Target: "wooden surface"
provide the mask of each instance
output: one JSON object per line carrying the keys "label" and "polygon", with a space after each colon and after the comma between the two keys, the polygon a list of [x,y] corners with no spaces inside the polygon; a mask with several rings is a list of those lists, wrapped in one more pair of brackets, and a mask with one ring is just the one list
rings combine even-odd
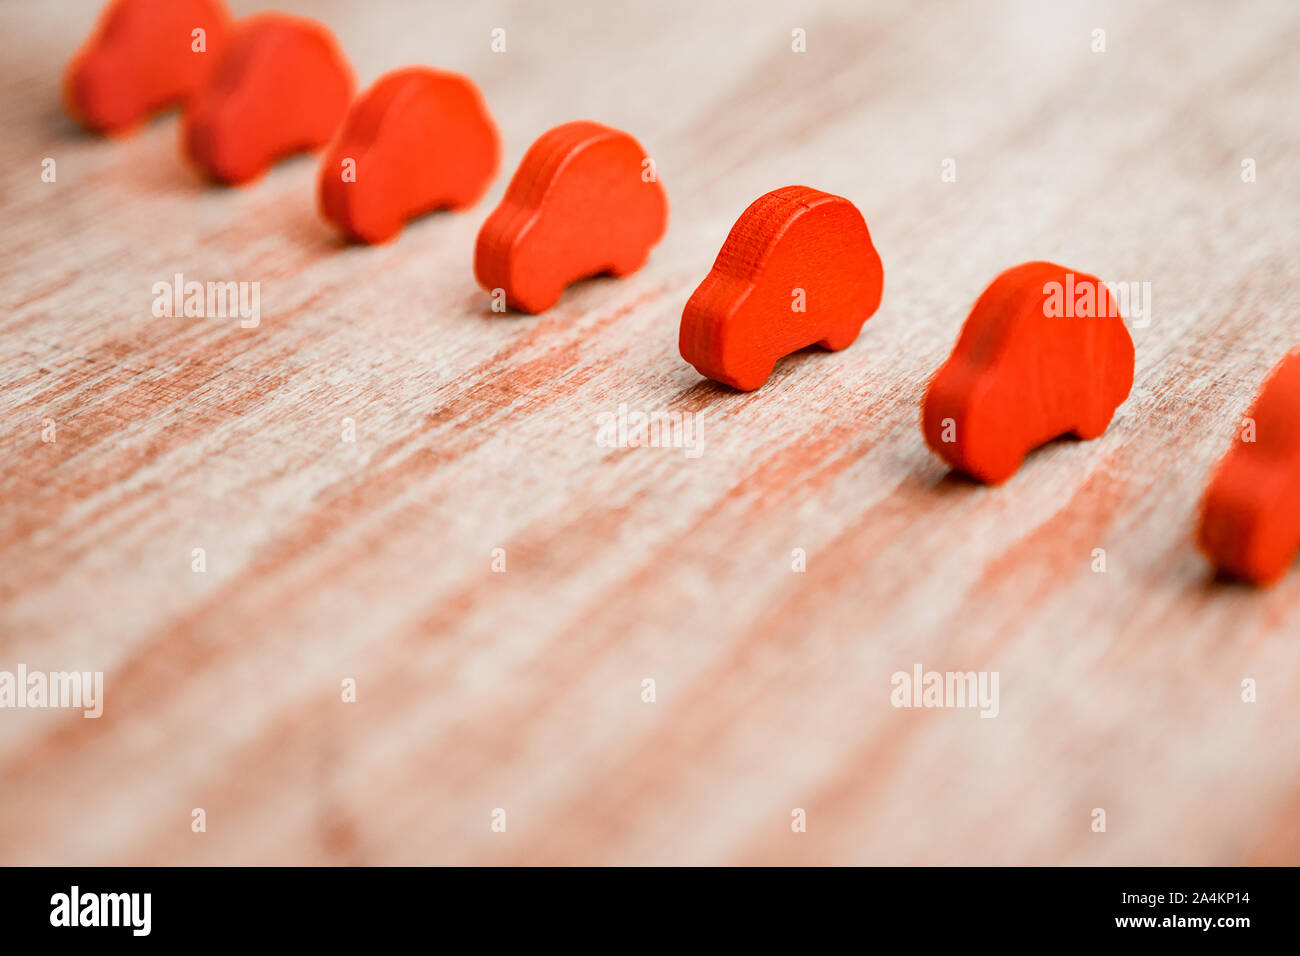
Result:
{"label": "wooden surface", "polygon": [[[103,670],[106,706],[99,721],[69,710],[0,710],[0,861],[7,863],[1300,863],[1300,570],[1266,593],[1214,582],[1191,542],[1199,496],[1267,369],[1300,339],[1298,133],[1300,6],[1278,3],[286,3],[332,25],[366,85],[386,69],[418,61],[466,73],[480,84],[505,138],[504,169],[484,202],[467,214],[430,216],[382,248],[346,248],[315,217],[312,159],[290,161],[248,190],[209,188],[179,161],[175,116],[117,143],[81,135],[59,111],[59,74],[98,5],[54,0],[0,6],[5,82],[0,85],[0,437],[0,669]],[[1115,280],[1152,282],[1151,327],[1136,330],[1136,385],[1106,436],[1044,448],[1003,488],[956,481],[922,443],[918,402],[977,294],[1005,266],[1050,259]],[[741,395],[703,382],[676,352],[679,314],[741,210],[762,192],[794,182],[848,196],[863,210],[886,268],[884,304],[849,350],[788,358],[759,392]],[[633,278],[584,282],[544,316],[494,315],[470,270],[474,236],[530,141],[550,126],[582,117],[630,130],[653,155],[672,207],[668,237]],[[890,675],[912,669],[998,672],[1000,715],[891,707]],[[180,272],[189,280],[260,282],[262,322],[152,317],[153,285]],[[702,453],[598,445],[598,417],[628,409],[703,413]],[[507,29],[507,53],[490,52],[492,28]],[[40,181],[42,158],[57,159],[57,183]],[[807,833],[791,832],[792,808],[807,811]],[[792,29],[807,30],[807,53],[791,52]],[[1107,810],[1107,832],[1091,832],[1093,808]],[[493,809],[507,810],[507,832],[491,832]]]}

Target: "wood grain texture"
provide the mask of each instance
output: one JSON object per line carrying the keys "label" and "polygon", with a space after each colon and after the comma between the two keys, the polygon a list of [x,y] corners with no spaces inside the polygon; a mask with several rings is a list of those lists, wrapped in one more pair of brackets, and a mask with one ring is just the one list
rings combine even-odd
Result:
{"label": "wood grain texture", "polygon": [[[286,2],[331,24],[366,85],[391,67],[424,61],[479,83],[505,138],[503,173],[474,211],[428,217],[382,248],[347,248],[315,216],[313,160],[290,161],[248,190],[209,188],[179,160],[175,116],[117,143],[84,136],[60,114],[59,73],[96,13],[93,1],[1,6],[0,165],[0,669],[103,670],[106,708],[98,721],[69,710],[0,710],[0,863],[1300,863],[1300,570],[1265,593],[1213,582],[1192,543],[1198,499],[1267,369],[1300,340],[1300,129],[1300,8],[1292,3],[408,3]],[[996,490],[952,479],[922,441],[919,400],[976,296],[1002,268],[1036,258],[1152,287],[1152,323],[1136,330],[1136,386],[1102,439],[1051,444]],[[883,305],[850,349],[789,357],[760,391],[741,395],[703,381],[677,354],[678,317],[739,213],[762,192],[795,182],[849,197],[864,212],[886,271]],[[630,131],[654,157],[671,204],[668,236],[636,275],[581,283],[543,316],[493,315],[470,270],[475,233],[529,143],[550,126],[583,117]],[[999,672],[1000,714],[892,708],[889,676],[913,667]],[[262,323],[152,317],[153,284],[180,272],[189,280],[260,282]],[[620,409],[702,413],[702,453],[598,445],[598,417]],[[1093,807],[1108,810],[1108,832],[1090,832]],[[507,29],[507,53],[490,52],[492,28]],[[808,811],[808,833],[790,832],[794,807]],[[1241,703],[1242,679],[1258,681],[1258,703]],[[42,158],[57,159],[57,183],[40,181]],[[192,808],[207,810],[207,833],[190,832]],[[340,702],[342,679],[358,681],[357,703]],[[807,53],[791,52],[792,29],[807,30]],[[507,833],[489,830],[496,807],[508,811]],[[1257,161],[1258,182],[1241,182],[1244,157]],[[492,549],[505,548],[507,572],[491,572]],[[1107,52],[1089,52],[1096,27],[1106,29]],[[940,181],[943,159],[956,159],[957,182]]]}

